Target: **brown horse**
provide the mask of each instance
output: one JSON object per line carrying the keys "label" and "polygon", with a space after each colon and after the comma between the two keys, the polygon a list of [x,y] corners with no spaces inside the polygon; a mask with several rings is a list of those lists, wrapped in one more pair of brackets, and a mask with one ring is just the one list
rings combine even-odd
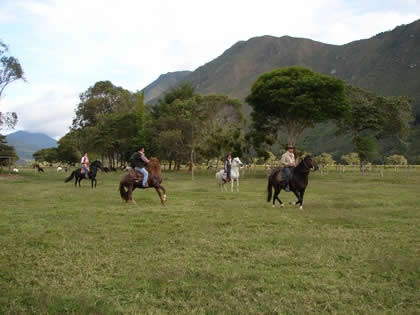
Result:
{"label": "brown horse", "polygon": [[135,203],[132,195],[134,190],[137,188],[145,189],[154,187],[160,198],[162,205],[165,205],[166,199],[166,192],[163,186],[161,186],[162,180],[161,168],[159,162],[157,158],[151,158],[146,168],[149,174],[148,181],[148,187],[143,187],[141,183],[143,174],[140,178],[137,177],[134,169],[128,172],[128,174],[124,176],[120,182],[119,190],[120,192],[121,198],[127,202]]}

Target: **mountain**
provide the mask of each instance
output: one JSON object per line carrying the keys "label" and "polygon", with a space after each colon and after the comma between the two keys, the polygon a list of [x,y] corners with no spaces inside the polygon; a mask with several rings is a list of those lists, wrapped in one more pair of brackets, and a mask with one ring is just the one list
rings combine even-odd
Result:
{"label": "mountain", "polygon": [[[410,96],[414,101],[413,107],[416,118],[416,129],[420,127],[420,19],[410,24],[399,26],[392,30],[378,34],[372,38],[356,41],[343,45],[331,45],[303,38],[263,36],[238,42],[228,49],[219,57],[196,69],[178,82],[189,81],[197,91],[203,94],[224,94],[231,97],[236,97],[243,101],[250,91],[251,86],[261,74],[277,68],[298,65],[307,67],[317,72],[338,77],[349,84],[373,91],[380,95],[388,96],[393,95],[401,95]],[[244,102],[244,111],[248,114],[251,108]],[[414,150],[420,154],[420,141]],[[322,146],[316,146],[320,150],[324,150]]]}
{"label": "mountain", "polygon": [[19,161],[28,160],[32,160],[33,158],[32,154],[41,149],[48,148],[57,147],[57,141],[50,137],[44,134],[40,133],[32,133],[24,131],[17,131],[6,136],[7,143],[15,148],[16,152],[20,159]]}
{"label": "mountain", "polygon": [[191,71],[178,71],[176,72],[168,72],[170,73],[160,75],[159,78],[144,88],[144,101],[147,103],[153,102],[153,100],[157,100],[164,92],[175,86],[191,73]]}

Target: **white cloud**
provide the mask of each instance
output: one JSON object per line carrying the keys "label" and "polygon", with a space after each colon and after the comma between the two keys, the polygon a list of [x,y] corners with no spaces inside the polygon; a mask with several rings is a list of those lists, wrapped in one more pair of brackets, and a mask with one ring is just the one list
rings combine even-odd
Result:
{"label": "white cloud", "polygon": [[2,107],[5,111],[16,112],[18,116],[18,123],[15,130],[25,130],[33,132],[39,132],[44,133],[52,137],[57,139],[63,136],[68,130],[72,122],[74,115],[74,110],[79,101],[77,92],[73,89],[67,86],[55,86],[51,85],[43,86],[39,86],[35,85],[30,87],[32,92],[23,97],[9,100],[5,97],[2,101]]}

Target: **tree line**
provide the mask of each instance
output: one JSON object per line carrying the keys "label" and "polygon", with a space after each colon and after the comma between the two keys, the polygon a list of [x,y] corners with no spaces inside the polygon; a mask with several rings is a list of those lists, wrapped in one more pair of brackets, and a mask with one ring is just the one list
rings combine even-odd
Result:
{"label": "tree line", "polygon": [[[403,143],[407,137],[413,117],[412,112],[412,102],[409,98],[401,96],[386,97],[346,84],[338,78],[317,73],[303,67],[294,66],[272,70],[261,75],[252,86],[249,94],[245,100],[253,110],[248,120],[243,113],[241,101],[222,95],[203,95],[196,93],[190,84],[184,83],[170,90],[154,105],[144,104],[144,95],[142,91],[131,92],[108,81],[97,82],[79,96],[80,100],[69,132],[59,140],[57,148],[43,149],[34,154],[35,161],[77,163],[84,152],[88,152],[96,158],[108,161],[111,167],[126,164],[132,154],[140,144],[145,145],[149,156],[155,156],[168,162],[170,169],[179,169],[181,164],[189,164],[192,171],[194,164],[222,158],[228,153],[244,157],[260,157],[268,159],[274,145],[296,145],[303,132],[320,123],[331,121],[335,124],[337,134],[346,135],[362,162],[372,161],[377,153],[377,142],[387,138],[394,138],[396,143]],[[26,80],[17,58],[6,56],[7,46],[0,40],[0,95],[7,85],[19,79]],[[0,128],[5,125],[12,127],[18,122],[16,113],[0,113]],[[10,151],[3,135],[0,139],[0,151]]]}

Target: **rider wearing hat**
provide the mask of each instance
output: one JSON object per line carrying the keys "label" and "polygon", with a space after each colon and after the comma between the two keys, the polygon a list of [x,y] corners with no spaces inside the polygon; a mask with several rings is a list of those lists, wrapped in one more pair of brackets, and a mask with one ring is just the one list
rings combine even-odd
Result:
{"label": "rider wearing hat", "polygon": [[148,182],[147,184],[148,176],[148,172],[145,167],[146,167],[149,162],[147,158],[144,153],[144,146],[139,146],[138,150],[130,157],[137,175],[137,171],[143,174],[143,178],[142,185],[144,187],[148,187]]}
{"label": "rider wearing hat", "polygon": [[282,156],[280,162],[283,167],[285,177],[286,181],[286,184],[284,188],[286,191],[290,191],[289,182],[289,180],[292,168],[296,166],[294,151],[295,147],[293,145],[289,145],[286,147],[286,151]]}

